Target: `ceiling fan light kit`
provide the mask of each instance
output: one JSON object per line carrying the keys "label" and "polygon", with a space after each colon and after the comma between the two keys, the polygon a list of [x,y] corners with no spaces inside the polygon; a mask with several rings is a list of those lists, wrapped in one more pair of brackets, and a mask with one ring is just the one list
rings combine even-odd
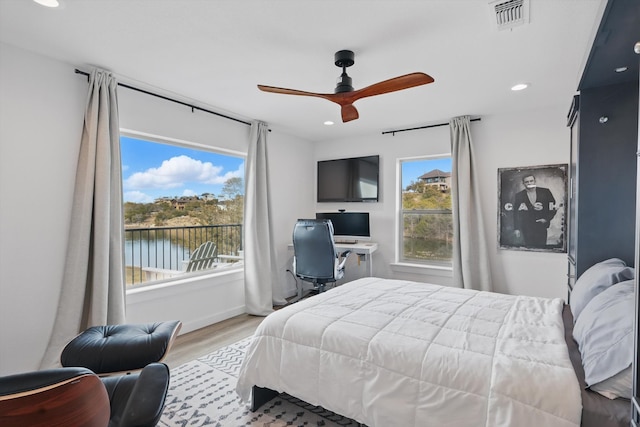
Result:
{"label": "ceiling fan light kit", "polygon": [[434,82],[432,77],[424,73],[418,72],[397,77],[374,84],[359,90],[354,90],[352,83],[352,78],[347,74],[346,69],[355,63],[355,56],[353,51],[347,50],[340,50],[334,54],[335,65],[342,68],[342,73],[338,78],[336,87],[333,94],[316,93],[261,85],[257,86],[262,91],[274,93],[304,96],[308,96],[324,98],[341,106],[341,116],[344,123],[357,119],[359,115],[353,103],[362,98],[393,92]]}

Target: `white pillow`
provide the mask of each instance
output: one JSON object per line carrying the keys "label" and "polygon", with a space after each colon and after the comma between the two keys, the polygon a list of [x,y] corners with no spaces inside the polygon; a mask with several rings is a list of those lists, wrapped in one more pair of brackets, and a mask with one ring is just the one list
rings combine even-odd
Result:
{"label": "white pillow", "polygon": [[580,314],[586,305],[597,295],[609,287],[617,283],[634,278],[634,268],[626,266],[625,262],[617,258],[612,258],[593,265],[582,274],[576,282],[570,296],[570,306],[573,317],[575,323]]}
{"label": "white pillow", "polygon": [[630,366],[612,377],[591,386],[591,390],[595,391],[604,396],[610,399],[614,399],[620,397],[631,399],[632,389],[632,366]]}
{"label": "white pillow", "polygon": [[573,336],[579,347],[585,372],[585,381],[588,386],[601,382],[619,373],[630,366],[633,360],[634,346],[635,288],[633,280],[628,280],[609,287],[593,298],[584,309],[576,321],[573,332]]}

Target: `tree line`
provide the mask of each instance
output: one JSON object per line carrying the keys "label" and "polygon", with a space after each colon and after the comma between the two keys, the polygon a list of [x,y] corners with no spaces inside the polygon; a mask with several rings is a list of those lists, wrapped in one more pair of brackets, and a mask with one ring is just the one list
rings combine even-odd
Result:
{"label": "tree line", "polygon": [[[402,208],[405,214],[403,220],[404,254],[406,258],[441,260],[449,260],[451,256],[451,245],[453,238],[453,226],[451,214],[452,205],[450,188],[443,190],[423,182],[413,182],[404,189],[402,197]],[[442,213],[426,213],[422,211],[439,211]],[[416,213],[412,214],[413,209]]]}
{"label": "tree line", "polygon": [[124,219],[125,225],[138,224],[152,221],[154,226],[161,226],[166,225],[167,221],[173,218],[186,216],[191,218],[196,226],[197,225],[241,224],[243,219],[244,199],[244,186],[242,178],[236,177],[227,180],[222,189],[219,198],[210,198],[206,199],[194,198],[184,204],[183,209],[176,209],[172,203],[163,200],[150,203],[144,203],[124,202]]}

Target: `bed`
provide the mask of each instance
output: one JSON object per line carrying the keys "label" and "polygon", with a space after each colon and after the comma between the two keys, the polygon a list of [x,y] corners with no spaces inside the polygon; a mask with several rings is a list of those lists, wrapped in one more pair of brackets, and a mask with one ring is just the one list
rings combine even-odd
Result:
{"label": "bed", "polygon": [[[259,326],[243,361],[237,386],[239,397],[256,405],[256,392],[284,392],[372,427],[477,426],[580,426],[584,411],[584,393],[597,394],[584,389],[584,372],[579,373],[580,352],[567,346],[566,336],[571,338],[572,314],[562,299],[548,299],[474,291],[415,282],[368,277],[356,280],[272,313]],[[629,425],[629,404],[598,395],[593,398],[600,404],[596,424],[581,423],[586,426]],[[611,409],[610,402],[616,402],[622,410]]]}

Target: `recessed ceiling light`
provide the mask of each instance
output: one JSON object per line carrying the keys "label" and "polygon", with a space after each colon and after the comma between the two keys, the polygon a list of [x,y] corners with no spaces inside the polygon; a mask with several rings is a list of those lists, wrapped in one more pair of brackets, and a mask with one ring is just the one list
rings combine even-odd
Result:
{"label": "recessed ceiling light", "polygon": [[33,0],[37,3],[43,6],[44,6],[52,8],[58,7],[60,4],[58,0]]}
{"label": "recessed ceiling light", "polygon": [[529,85],[526,83],[519,83],[521,84],[517,84],[512,87],[511,88],[512,91],[520,91],[526,89]]}
{"label": "recessed ceiling light", "polygon": [[330,126],[334,124],[334,122],[332,121],[326,121],[325,120],[324,125]]}
{"label": "recessed ceiling light", "polygon": [[624,66],[623,67],[619,67],[615,69],[616,74],[617,73],[621,73],[624,72],[628,70],[628,67]]}

